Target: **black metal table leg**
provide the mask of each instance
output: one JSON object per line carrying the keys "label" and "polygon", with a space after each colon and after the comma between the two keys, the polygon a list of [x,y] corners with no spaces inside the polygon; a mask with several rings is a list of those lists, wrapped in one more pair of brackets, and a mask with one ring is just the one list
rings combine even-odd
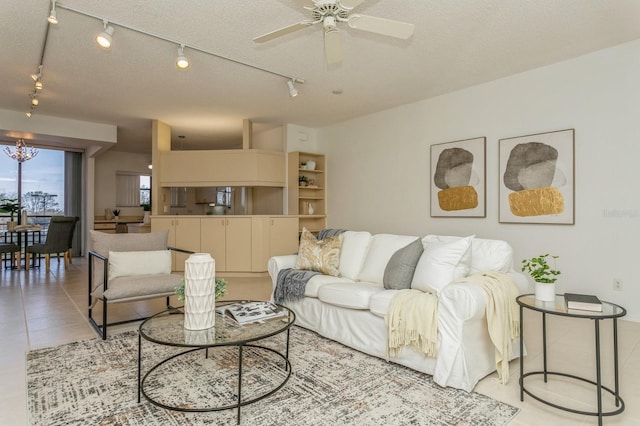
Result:
{"label": "black metal table leg", "polygon": [[546,327],[546,313],[542,313],[542,317],[543,337],[543,364],[544,378],[544,382],[547,383],[547,371],[548,373],[547,364],[547,348]]}
{"label": "black metal table leg", "polygon": [[524,338],[523,313],[523,307],[519,305],[519,313],[520,323],[519,327],[520,345],[520,400],[523,401],[524,395],[524,382],[523,384],[524,377],[524,373],[523,364],[524,360],[523,355],[524,346],[523,342]]}
{"label": "black metal table leg", "polygon": [[239,345],[239,350],[238,373],[238,393],[237,422],[238,426],[240,424],[241,410],[241,405],[242,397],[241,399],[242,383],[242,377],[243,349],[243,345]]}
{"label": "black metal table leg", "polygon": [[594,318],[595,330],[595,335],[596,375],[597,401],[597,407],[598,425],[601,426],[603,418],[602,403],[602,393],[601,370],[600,347],[600,335],[599,320]]}
{"label": "black metal table leg", "polygon": [[141,336],[139,332],[138,334],[138,387],[138,393],[137,402],[140,403],[141,401]]}

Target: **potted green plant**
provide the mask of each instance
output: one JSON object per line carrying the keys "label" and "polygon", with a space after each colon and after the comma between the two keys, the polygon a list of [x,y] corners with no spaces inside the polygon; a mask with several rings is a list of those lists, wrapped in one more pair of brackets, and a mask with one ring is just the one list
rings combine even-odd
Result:
{"label": "potted green plant", "polygon": [[[215,298],[216,300],[223,296],[227,293],[227,281],[223,278],[216,278],[215,281]],[[175,293],[177,294],[180,301],[185,301],[185,284],[183,279],[180,286],[175,288]]]}
{"label": "potted green plant", "polygon": [[114,219],[117,220],[119,219],[120,211],[119,209],[113,209],[112,212],[114,216]]}
{"label": "potted green plant", "polygon": [[[529,273],[535,283],[535,296],[538,301],[555,301],[555,283],[561,273],[557,268],[556,261],[559,257],[554,255],[544,254],[528,259],[522,260],[522,271]],[[553,260],[553,269],[548,263]]]}
{"label": "potted green plant", "polygon": [[302,175],[300,176],[299,177],[299,186],[306,186],[308,185],[310,180],[307,176]]}
{"label": "potted green plant", "polygon": [[14,214],[20,213],[21,207],[19,204],[17,199],[10,199],[7,198],[0,200],[0,212],[6,213],[10,213],[10,220],[7,224],[7,230],[13,230],[17,224],[14,220]]}

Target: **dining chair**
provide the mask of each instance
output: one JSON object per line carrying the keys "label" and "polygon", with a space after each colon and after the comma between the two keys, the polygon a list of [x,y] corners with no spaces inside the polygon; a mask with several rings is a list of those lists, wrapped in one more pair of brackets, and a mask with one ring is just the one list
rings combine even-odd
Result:
{"label": "dining chair", "polygon": [[31,245],[26,247],[25,254],[25,269],[29,270],[30,258],[31,254],[45,255],[45,264],[47,273],[50,269],[50,254],[56,254],[57,258],[61,252],[64,258],[64,265],[66,270],[70,262],[71,253],[71,245],[75,228],[79,218],[71,216],[53,216],[48,228],[45,242]]}
{"label": "dining chair", "polygon": [[20,253],[20,249],[18,245],[13,243],[0,243],[0,254],[4,259],[4,254],[11,253],[11,266],[13,269],[17,257],[17,268],[20,269],[21,259]]}

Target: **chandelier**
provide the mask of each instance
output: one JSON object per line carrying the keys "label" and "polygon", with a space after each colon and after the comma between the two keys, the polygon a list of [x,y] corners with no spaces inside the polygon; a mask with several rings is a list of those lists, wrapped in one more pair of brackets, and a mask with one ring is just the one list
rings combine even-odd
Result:
{"label": "chandelier", "polygon": [[36,149],[27,147],[23,138],[17,139],[15,151],[14,151],[8,146],[4,148],[4,151],[7,156],[14,159],[20,163],[27,161],[33,158],[40,152]]}

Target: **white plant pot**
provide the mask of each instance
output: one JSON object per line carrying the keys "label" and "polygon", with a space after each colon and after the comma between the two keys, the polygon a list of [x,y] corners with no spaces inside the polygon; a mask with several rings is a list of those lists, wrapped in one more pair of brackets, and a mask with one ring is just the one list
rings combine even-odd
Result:
{"label": "white plant pot", "polygon": [[207,253],[196,253],[190,255],[185,262],[185,270],[184,279],[185,283],[184,328],[190,330],[203,330],[215,326],[215,260]]}
{"label": "white plant pot", "polygon": [[535,296],[536,300],[547,302],[551,302],[555,301],[556,286],[555,283],[541,283],[535,282]]}

